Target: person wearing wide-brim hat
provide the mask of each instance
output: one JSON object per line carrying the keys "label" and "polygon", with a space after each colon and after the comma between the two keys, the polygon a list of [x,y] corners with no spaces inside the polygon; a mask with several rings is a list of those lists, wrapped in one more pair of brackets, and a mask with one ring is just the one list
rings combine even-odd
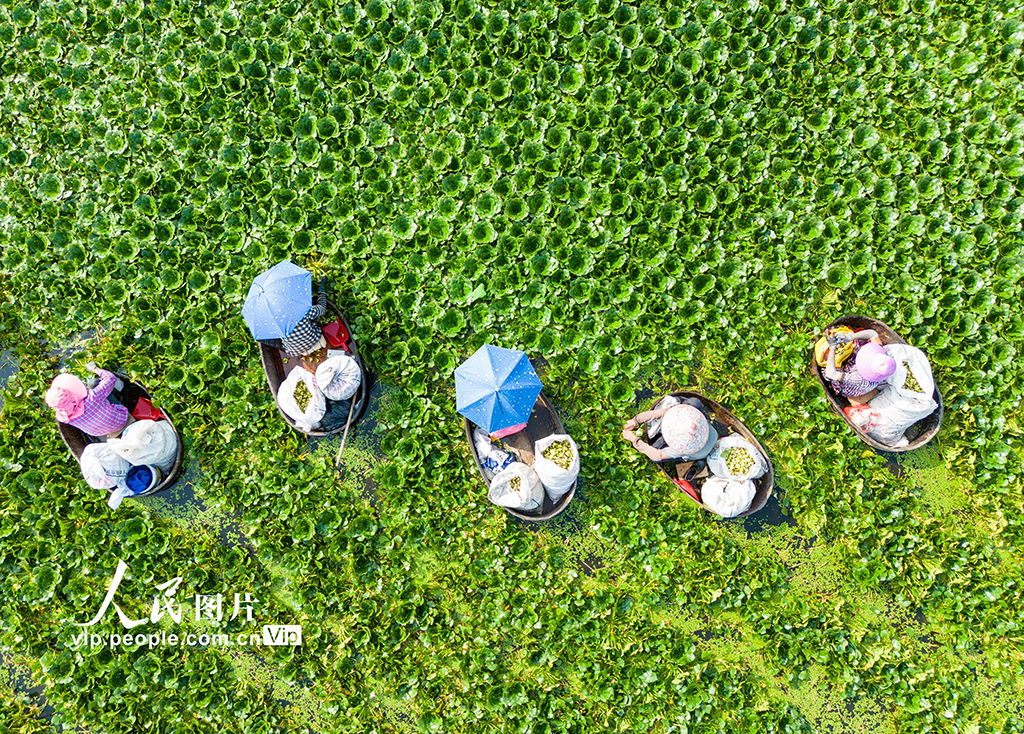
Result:
{"label": "person wearing wide-brim hat", "polygon": [[[645,411],[628,420],[623,427],[623,438],[630,443],[639,451],[655,462],[680,461],[696,461],[704,459],[712,452],[719,436],[705,414],[702,403],[694,398],[682,398],[679,404],[666,408]],[[634,432],[640,425],[661,418],[660,435],[651,445],[641,440]]]}
{"label": "person wearing wide-brim hat", "polygon": [[[824,375],[835,394],[847,398],[852,405],[866,403],[877,394],[876,392],[896,370],[896,362],[887,352],[876,331],[871,328],[856,332],[844,333],[832,333],[829,337],[828,359],[824,369]],[[847,344],[854,345],[853,358],[847,360],[841,369],[836,367],[836,353]]]}
{"label": "person wearing wide-brim hat", "polygon": [[113,391],[123,386],[120,380],[113,372],[98,368],[91,362],[85,366],[99,378],[97,383],[91,388],[76,376],[70,373],[63,373],[56,376],[46,394],[45,399],[48,405],[54,409],[56,418],[59,422],[68,424],[91,436],[98,437],[118,437],[128,424],[135,422],[126,407],[109,399]]}

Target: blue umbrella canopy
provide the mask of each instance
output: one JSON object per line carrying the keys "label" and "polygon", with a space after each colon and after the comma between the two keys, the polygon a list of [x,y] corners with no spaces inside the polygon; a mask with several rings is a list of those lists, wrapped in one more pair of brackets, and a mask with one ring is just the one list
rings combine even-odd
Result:
{"label": "blue umbrella canopy", "polygon": [[312,306],[311,294],[312,276],[309,271],[285,260],[256,277],[251,285],[242,310],[243,317],[255,340],[286,337]]}
{"label": "blue umbrella canopy", "polygon": [[490,433],[528,421],[538,396],[543,386],[525,352],[485,344],[455,371],[457,409],[460,414]]}

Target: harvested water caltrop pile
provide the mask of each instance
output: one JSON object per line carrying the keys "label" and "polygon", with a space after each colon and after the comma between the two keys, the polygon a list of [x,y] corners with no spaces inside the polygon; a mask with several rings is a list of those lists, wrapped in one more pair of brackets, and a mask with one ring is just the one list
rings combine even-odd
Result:
{"label": "harvested water caltrop pile", "polygon": [[304,382],[299,382],[296,386],[294,397],[300,409],[305,410],[312,396],[312,394]]}
{"label": "harvested water caltrop pile", "polygon": [[746,448],[735,448],[728,451],[726,458],[728,469],[731,474],[742,475],[746,474],[756,461]]}
{"label": "harvested water caltrop pile", "polygon": [[554,441],[547,449],[542,452],[545,458],[555,463],[564,469],[569,469],[573,460],[573,455],[571,447],[567,441]]}
{"label": "harvested water caltrop pile", "polygon": [[[0,0],[0,487],[0,671],[0,721],[17,730],[248,734],[286,732],[968,732],[1024,732],[1022,349],[1024,345],[1024,8],[1018,3],[808,0],[489,2],[475,0],[254,2]],[[175,488],[110,508],[63,443],[46,393],[62,369],[87,379],[89,361],[142,384],[181,437],[184,459]],[[945,410],[936,438],[901,455],[872,450],[830,406],[812,352],[826,325],[848,314],[878,319],[927,356]],[[485,344],[526,352],[575,447],[556,440],[546,455],[574,476],[516,474],[514,490],[544,512],[570,496],[557,518],[529,523],[491,503],[457,405],[452,373]],[[775,479],[769,504],[750,516],[727,520],[706,511],[623,440],[623,423],[667,393],[696,390],[732,412],[765,449]],[[310,440],[279,413],[242,308],[255,278],[285,259],[322,277],[368,370],[340,359],[331,378],[298,380],[296,427],[330,419],[334,436]],[[516,459],[512,437],[492,444],[486,430],[479,443],[496,466]],[[352,394],[373,387],[365,417]]]}

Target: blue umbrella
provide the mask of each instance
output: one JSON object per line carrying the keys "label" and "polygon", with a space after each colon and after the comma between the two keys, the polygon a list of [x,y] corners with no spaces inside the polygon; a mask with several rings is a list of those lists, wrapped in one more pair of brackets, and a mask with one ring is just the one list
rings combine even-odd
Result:
{"label": "blue umbrella", "polygon": [[484,345],[455,371],[457,409],[460,414],[490,433],[519,424],[527,422],[542,387],[541,383],[526,354],[522,351],[505,349],[491,345]]}
{"label": "blue umbrella", "polygon": [[286,260],[256,277],[250,288],[241,313],[255,340],[286,337],[312,306],[311,292],[312,276],[310,272]]}

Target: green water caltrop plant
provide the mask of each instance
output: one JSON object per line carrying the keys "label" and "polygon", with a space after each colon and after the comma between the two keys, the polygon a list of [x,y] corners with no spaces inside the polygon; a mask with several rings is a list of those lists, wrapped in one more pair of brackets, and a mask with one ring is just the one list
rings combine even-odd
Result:
{"label": "green water caltrop plant", "polygon": [[[17,360],[0,421],[0,651],[27,663],[55,708],[54,722],[113,732],[508,731],[812,732],[850,723],[809,706],[809,690],[832,690],[845,703],[878,702],[873,731],[1024,732],[1019,685],[1024,660],[1021,383],[1024,178],[1024,9],[1010,0],[980,5],[926,1],[745,0],[633,3],[605,0],[548,3],[411,0],[242,2],[0,0],[0,345]],[[366,359],[387,386],[375,414],[374,463],[338,479],[328,452],[310,451],[279,418],[239,311],[251,278],[285,257],[330,278]],[[60,445],[42,396],[61,355],[120,367],[143,382],[180,426],[200,499],[237,524],[245,539],[228,544],[208,527],[182,526],[140,501],[110,513]],[[772,454],[781,501],[808,553],[827,546],[836,580],[809,585],[789,561],[759,546],[693,507],[620,441],[621,422],[657,394],[690,385],[710,393],[745,422]],[[487,504],[454,411],[451,370],[485,341],[528,350],[581,451],[581,489],[566,519],[532,532]],[[941,512],[904,471],[895,473],[833,417],[806,364],[819,327],[845,311],[877,316],[929,353],[947,408],[936,466],[967,483],[965,503]],[[112,651],[74,648],[69,625],[97,607],[119,558],[128,563],[125,610],[141,616],[151,586],[180,574],[187,594],[242,588],[263,600],[265,618],[303,624],[304,646],[261,650],[259,668],[297,692],[291,704],[239,659],[217,649]],[[1000,682],[1007,696],[992,705],[984,695]]]}

